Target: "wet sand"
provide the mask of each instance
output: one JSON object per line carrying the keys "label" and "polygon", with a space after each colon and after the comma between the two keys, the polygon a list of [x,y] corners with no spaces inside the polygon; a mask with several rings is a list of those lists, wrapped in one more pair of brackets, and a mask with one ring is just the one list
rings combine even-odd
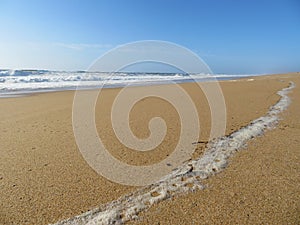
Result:
{"label": "wet sand", "polygon": [[[227,122],[226,135],[246,125],[252,120],[265,114],[271,105],[275,104],[279,99],[277,91],[287,86],[292,79],[297,84],[291,95],[292,103],[286,112],[281,115],[283,119],[277,128],[250,142],[247,149],[238,153],[232,158],[228,168],[224,171],[206,181],[206,189],[160,203],[146,212],[141,213],[138,221],[145,224],[214,223],[286,223],[299,224],[299,151],[300,147],[299,112],[299,89],[300,83],[299,74],[291,74],[240,80],[221,82],[227,109]],[[72,127],[72,116],[73,90],[64,92],[46,93],[17,98],[0,99],[0,156],[2,161],[0,165],[0,224],[42,224],[53,223],[79,214],[137,189],[137,187],[126,186],[114,183],[100,176],[89,167],[82,157],[75,142]],[[163,159],[172,151],[178,140],[180,127],[178,115],[172,106],[164,101],[156,98],[147,98],[137,104],[130,115],[130,122],[132,130],[138,137],[143,138],[150,134],[147,125],[152,116],[161,116],[168,126],[166,139],[155,150],[143,153],[130,150],[122,145],[113,134],[110,122],[110,110],[113,100],[120,89],[107,89],[102,92],[96,108],[96,124],[99,135],[113,156],[127,163],[135,165],[148,165]],[[191,96],[199,112],[201,131],[199,139],[204,142],[208,140],[210,127],[210,110],[204,95],[195,83],[187,83],[181,85]],[[193,157],[200,157],[204,149],[203,144],[199,144]],[[152,87],[134,87],[143,89]]]}

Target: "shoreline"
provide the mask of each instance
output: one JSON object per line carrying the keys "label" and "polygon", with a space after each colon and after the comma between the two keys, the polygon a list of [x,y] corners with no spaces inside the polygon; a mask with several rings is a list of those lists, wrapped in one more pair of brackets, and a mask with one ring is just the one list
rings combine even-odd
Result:
{"label": "shoreline", "polygon": [[[1,108],[0,113],[2,120],[1,139],[2,147],[1,157],[3,161],[0,177],[1,190],[1,206],[3,210],[0,215],[0,222],[5,224],[13,222],[26,224],[33,223],[53,223],[79,214],[87,210],[116,199],[125,194],[130,193],[138,188],[115,184],[98,175],[88,166],[79,153],[72,132],[71,119],[73,92],[62,92],[46,93],[29,96],[25,98],[10,98],[0,99]],[[264,114],[280,98],[273,94],[287,85],[290,79],[299,80],[299,76],[289,75],[274,75],[260,78],[255,77],[253,81],[238,80],[238,82],[221,82],[228,109],[226,135],[248,124],[252,120]],[[139,156],[132,154],[126,154],[126,148],[117,151],[119,145],[114,138],[110,138],[111,134],[110,129],[98,129],[102,127],[107,127],[106,121],[110,112],[97,108],[102,117],[95,115],[99,134],[104,136],[107,141],[107,145],[113,148],[111,153],[116,157],[130,163],[132,159],[136,163],[152,163],[160,160],[168,154],[168,150],[152,152],[150,157],[146,154]],[[200,111],[200,116],[206,118],[209,114],[205,101],[202,96],[196,96],[197,90],[193,83],[181,84],[192,97]],[[150,100],[143,105],[145,110],[154,108],[156,113],[162,108],[169,114],[164,116],[168,122],[175,121],[172,115],[172,109],[161,102]],[[149,117],[137,118],[141,111],[137,108],[133,116],[133,130],[143,135],[147,135],[146,125]],[[111,99],[115,96],[118,89],[107,89],[104,94],[104,105],[109,107]],[[208,137],[209,121],[200,121],[203,129],[202,137],[205,141]],[[178,134],[172,130],[166,145],[173,146]],[[199,144],[196,150],[201,155],[204,147]],[[187,198],[183,196],[175,199],[179,201]],[[150,208],[151,212],[162,204]],[[211,178],[217,179],[222,173]],[[142,89],[152,87],[137,87]]]}
{"label": "shoreline", "polygon": [[25,97],[37,94],[49,93],[58,92],[70,91],[91,90],[96,90],[101,88],[106,89],[116,89],[123,88],[128,86],[133,87],[142,87],[162,85],[178,84],[189,83],[195,83],[216,82],[230,81],[261,77],[266,76],[272,76],[281,75],[279,74],[259,74],[257,75],[233,75],[230,77],[226,77],[219,79],[214,77],[205,79],[204,78],[200,80],[194,80],[190,79],[174,81],[170,80],[171,81],[153,81],[147,82],[149,81],[143,82],[143,81],[130,84],[123,84],[107,85],[96,87],[90,86],[92,87],[84,87],[86,86],[78,87],[53,88],[46,89],[26,90],[11,91],[5,92],[0,93],[0,99],[4,98]]}

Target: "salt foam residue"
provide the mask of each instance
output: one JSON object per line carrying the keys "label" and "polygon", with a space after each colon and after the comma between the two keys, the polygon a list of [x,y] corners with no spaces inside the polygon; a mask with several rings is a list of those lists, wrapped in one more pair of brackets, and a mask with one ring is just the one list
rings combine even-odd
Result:
{"label": "salt foam residue", "polygon": [[207,146],[207,150],[201,158],[187,162],[157,183],[140,189],[128,195],[122,197],[110,203],[104,205],[80,215],[57,223],[57,225],[82,224],[121,224],[132,219],[137,218],[138,213],[150,207],[154,204],[174,196],[199,189],[205,188],[201,183],[201,179],[205,179],[221,171],[227,166],[228,158],[236,152],[244,147],[249,140],[261,135],[268,129],[275,127],[279,119],[278,114],[285,110],[290,103],[290,98],[286,95],[296,86],[291,81],[289,86],[276,93],[282,97],[276,104],[271,107],[266,115],[254,120],[248,125],[229,135],[210,142]]}

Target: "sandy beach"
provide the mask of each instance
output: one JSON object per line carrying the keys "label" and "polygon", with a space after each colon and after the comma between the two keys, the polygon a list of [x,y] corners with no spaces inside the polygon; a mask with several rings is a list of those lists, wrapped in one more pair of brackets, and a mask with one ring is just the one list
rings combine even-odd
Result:
{"label": "sandy beach", "polygon": [[[251,140],[245,149],[235,154],[230,160],[228,167],[220,173],[204,181],[205,189],[175,197],[152,206],[149,210],[140,213],[138,219],[128,222],[132,224],[226,224],[232,223],[247,224],[300,224],[300,181],[299,177],[300,167],[300,114],[300,73],[293,73],[249,78],[232,81],[220,81],[225,100],[227,112],[226,136],[247,125],[253,120],[263,115],[281,98],[275,93],[288,86],[291,80],[296,86],[289,95],[292,104],[280,115],[281,119],[276,128],[268,131],[262,136]],[[63,92],[44,93],[16,98],[4,98],[0,100],[0,224],[45,224],[54,223],[75,216],[137,190],[138,187],[127,186],[114,183],[99,175],[86,163],[76,145],[72,125],[72,108],[74,91],[61,91]],[[110,123],[111,105],[120,88],[102,90],[100,98],[97,104],[95,120],[98,133],[107,148],[114,157],[132,165],[148,165],[160,161],[170,154],[176,145],[180,134],[180,125],[177,112],[172,106],[163,100],[151,97],[137,103],[130,115],[130,125],[134,134],[141,139],[150,135],[146,124],[155,116],[163,117],[167,125],[167,134],[162,144],[150,152],[137,152],[125,147],[117,140]],[[192,83],[180,84],[192,98],[198,111],[201,128],[201,132],[195,152],[191,158],[195,159],[202,156],[209,137],[211,117],[209,107],[204,95],[196,84]],[[152,89],[151,85],[146,87],[132,87],[138,89]]]}

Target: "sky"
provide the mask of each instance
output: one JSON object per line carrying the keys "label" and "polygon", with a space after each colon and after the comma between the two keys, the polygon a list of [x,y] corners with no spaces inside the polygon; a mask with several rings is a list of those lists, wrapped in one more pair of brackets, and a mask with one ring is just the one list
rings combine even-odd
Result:
{"label": "sky", "polygon": [[115,47],[131,42],[145,40],[159,40],[172,42],[189,49],[201,57],[209,66],[214,73],[240,74],[273,73],[300,71],[300,0],[242,0],[238,1],[231,0],[184,0],[112,0],[84,1],[70,0],[32,1],[0,0],[0,69],[39,69],[62,70],[86,70],[97,58]]}

